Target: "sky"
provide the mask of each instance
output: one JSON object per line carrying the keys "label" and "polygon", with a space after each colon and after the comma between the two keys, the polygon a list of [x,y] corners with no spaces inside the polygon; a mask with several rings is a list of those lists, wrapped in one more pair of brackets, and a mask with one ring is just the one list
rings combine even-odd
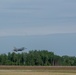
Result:
{"label": "sky", "polygon": [[[21,47],[23,46],[27,46],[28,48],[27,52],[30,49],[47,49],[47,50],[55,52],[56,54],[63,55],[76,55],[76,46],[75,48],[76,40],[76,0],[0,0],[0,42],[1,40],[0,45],[1,48],[0,53],[6,53],[12,50],[13,48],[13,46]],[[49,44],[44,44],[47,42]],[[6,49],[8,50],[5,50]]]}

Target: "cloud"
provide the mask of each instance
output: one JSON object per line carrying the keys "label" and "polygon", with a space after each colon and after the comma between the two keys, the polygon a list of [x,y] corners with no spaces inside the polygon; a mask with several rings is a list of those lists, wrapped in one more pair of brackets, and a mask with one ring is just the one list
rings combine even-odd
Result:
{"label": "cloud", "polygon": [[73,0],[72,4],[71,1],[67,0],[68,1],[62,0],[0,0],[0,36],[17,36],[21,35],[19,36],[28,35],[45,35],[49,34],[64,33],[75,33],[76,31],[76,12],[75,8],[76,10],[76,5]]}
{"label": "cloud", "polygon": [[42,35],[55,34],[62,33],[60,34],[67,33],[76,33],[76,26],[72,27],[73,26],[66,26],[68,27],[64,26],[66,27],[62,26],[46,26],[42,27],[33,27],[21,28],[17,28],[11,29],[13,28],[9,29],[0,30],[0,36],[25,36],[38,35]]}
{"label": "cloud", "polygon": [[64,0],[64,2],[67,2],[76,3],[76,0]]}

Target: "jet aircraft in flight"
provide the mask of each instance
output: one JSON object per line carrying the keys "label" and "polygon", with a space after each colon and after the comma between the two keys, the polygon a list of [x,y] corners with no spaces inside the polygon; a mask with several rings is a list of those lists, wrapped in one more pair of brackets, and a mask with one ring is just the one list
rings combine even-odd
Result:
{"label": "jet aircraft in flight", "polygon": [[26,49],[25,47],[19,48],[14,47],[13,51],[18,52],[18,51],[22,51]]}

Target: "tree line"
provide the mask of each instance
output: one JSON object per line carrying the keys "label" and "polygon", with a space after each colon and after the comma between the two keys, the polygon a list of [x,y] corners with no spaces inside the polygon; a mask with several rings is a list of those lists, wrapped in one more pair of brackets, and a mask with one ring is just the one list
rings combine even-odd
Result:
{"label": "tree line", "polygon": [[10,52],[7,54],[0,54],[0,65],[18,65],[33,66],[76,66],[76,57],[74,56],[66,56],[68,55],[64,56],[60,56],[53,53],[55,52],[50,52],[46,50],[32,50],[28,52],[16,53],[14,52],[10,53]]}

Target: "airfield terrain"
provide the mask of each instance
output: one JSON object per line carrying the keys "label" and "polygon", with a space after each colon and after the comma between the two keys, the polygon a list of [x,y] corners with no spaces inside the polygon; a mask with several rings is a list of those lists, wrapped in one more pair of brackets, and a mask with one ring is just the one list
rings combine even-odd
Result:
{"label": "airfield terrain", "polygon": [[49,66],[0,66],[0,75],[76,75],[76,68],[74,65],[73,67],[69,66],[63,66],[65,67],[59,66],[51,66],[53,67]]}

